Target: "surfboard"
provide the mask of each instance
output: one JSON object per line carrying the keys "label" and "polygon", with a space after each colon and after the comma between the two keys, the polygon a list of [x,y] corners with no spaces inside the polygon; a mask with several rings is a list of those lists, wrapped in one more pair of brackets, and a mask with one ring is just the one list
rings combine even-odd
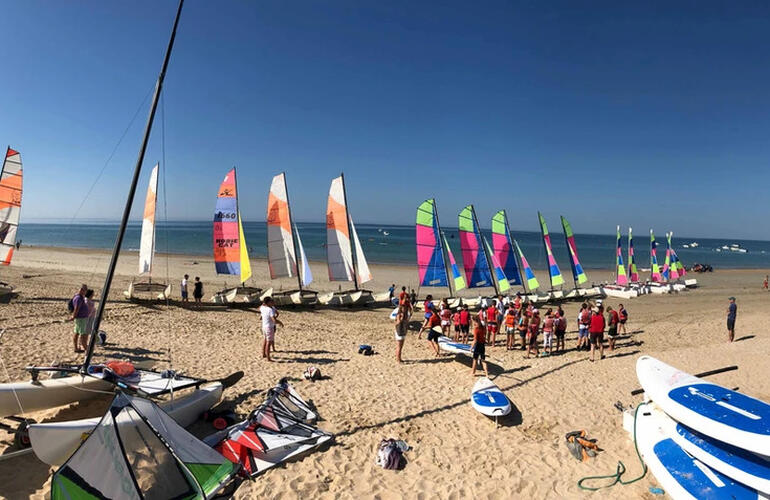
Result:
{"label": "surfboard", "polygon": [[767,496],[709,467],[704,463],[685,452],[666,432],[666,422],[659,417],[666,416],[642,407],[637,414],[636,427],[636,438],[640,453],[649,469],[666,492],[675,500],[748,499],[767,499]]}
{"label": "surfboard", "polygon": [[770,455],[770,405],[761,401],[690,375],[649,356],[641,356],[637,362],[637,376],[648,398],[652,400],[671,417],[682,424],[706,436],[717,437],[722,441],[736,447],[762,455]]}
{"label": "surfboard", "polygon": [[399,307],[396,307],[390,314],[389,316],[391,320],[395,321],[397,317],[399,309]]}
{"label": "surfboard", "polygon": [[451,338],[444,336],[440,336],[438,339],[439,348],[447,352],[455,354],[462,354],[467,355],[472,357],[473,353],[472,354],[471,344],[467,344],[454,342]]}
{"label": "surfboard", "polygon": [[474,385],[471,392],[471,403],[474,409],[484,415],[494,417],[507,415],[511,410],[511,405],[510,401],[500,389],[490,379],[483,377],[478,380]]}

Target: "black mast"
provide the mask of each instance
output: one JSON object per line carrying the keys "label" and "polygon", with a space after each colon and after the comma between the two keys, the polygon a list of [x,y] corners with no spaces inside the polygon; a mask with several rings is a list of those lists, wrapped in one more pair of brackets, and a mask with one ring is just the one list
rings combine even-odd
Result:
{"label": "black mast", "polygon": [[355,253],[353,232],[351,224],[351,216],[350,216],[348,204],[344,179],[344,173],[340,174],[343,192],[343,197],[345,205],[345,210],[347,219],[348,235],[350,239],[352,263],[354,272],[353,275],[354,286],[356,291],[359,291],[358,280],[358,276],[357,261]]}
{"label": "black mast", "polygon": [[109,293],[121,246],[123,241],[141,170],[158,102],[173,46],[184,0],[180,0],[162,66],[156,84],[149,113],[139,151],[130,188],[128,194],[121,221],[102,291],[102,296],[95,315],[92,332],[84,362],[81,368],[82,372],[86,370],[92,359],[95,343]]}
{"label": "black mast", "polygon": [[292,233],[292,238],[293,246],[295,254],[295,262],[297,278],[298,282],[299,290],[302,291],[302,280],[300,272],[300,266],[299,259],[300,255],[295,235],[294,234],[294,228],[292,225],[293,220],[291,214],[291,207],[289,199],[288,188],[286,180],[286,175],[284,171],[283,173],[284,187],[286,195],[287,203],[287,210],[289,218],[290,226],[290,230]]}

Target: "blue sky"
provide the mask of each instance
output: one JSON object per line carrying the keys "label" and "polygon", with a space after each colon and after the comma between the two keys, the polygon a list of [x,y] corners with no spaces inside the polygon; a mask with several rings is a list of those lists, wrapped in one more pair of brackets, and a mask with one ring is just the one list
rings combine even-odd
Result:
{"label": "blue sky", "polygon": [[[323,222],[329,179],[345,170],[351,211],[358,222],[412,224],[416,207],[423,199],[436,196],[445,226],[471,201],[484,221],[501,207],[510,211],[513,229],[536,230],[538,209],[556,226],[559,214],[567,215],[578,233],[613,233],[616,224],[672,230],[681,235],[767,238],[770,233],[767,199],[770,113],[770,5],[765,3],[683,2],[424,2],[187,0],[165,86],[165,145],[169,219],[210,219],[217,185],[228,169],[237,165],[243,218],[263,221],[270,178],[286,170],[296,219]],[[24,219],[72,217],[143,100],[144,105],[77,217],[119,218],[149,104],[148,96],[157,75],[177,4],[166,0],[123,2],[22,0],[5,2],[0,40],[4,49],[0,140],[21,151],[25,168]],[[151,165],[161,158],[161,116],[159,112],[150,143],[137,202],[137,217]]]}

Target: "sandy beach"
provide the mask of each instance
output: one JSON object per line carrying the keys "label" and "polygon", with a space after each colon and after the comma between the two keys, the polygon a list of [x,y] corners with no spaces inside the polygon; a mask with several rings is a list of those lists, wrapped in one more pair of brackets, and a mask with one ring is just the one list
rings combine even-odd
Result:
{"label": "sandy beach", "polygon": [[[564,305],[569,322],[566,353],[545,358],[525,359],[523,352],[488,347],[491,376],[516,406],[511,416],[501,421],[501,428],[475,411],[468,402],[472,381],[468,362],[448,356],[435,359],[425,339],[417,340],[416,330],[407,338],[402,366],[394,361],[393,327],[388,308],[355,310],[281,310],[284,328],[278,330],[276,362],[266,363],[260,357],[261,332],[256,310],[227,309],[197,311],[175,306],[131,304],[121,296],[133,276],[137,254],[127,253],[121,257],[102,328],[108,332],[108,345],[96,349],[97,360],[120,358],[158,369],[170,368],[199,377],[216,378],[241,369],[245,379],[225,392],[224,403],[247,415],[280,377],[289,377],[302,395],[315,403],[323,419],[319,426],[337,435],[332,445],[247,482],[236,493],[235,498],[555,498],[659,498],[648,490],[657,484],[652,474],[634,484],[591,493],[581,491],[575,483],[583,476],[611,474],[619,459],[628,467],[627,478],[638,476],[640,468],[615,403],[636,404],[642,399],[629,393],[638,386],[634,364],[641,354],[650,354],[691,373],[737,364],[739,369],[710,379],[761,399],[770,400],[770,365],[765,361],[770,342],[764,333],[769,295],[760,288],[765,270],[726,270],[697,276],[700,288],[672,295],[649,295],[624,302],[630,314],[628,330],[605,360],[590,363],[588,352],[575,352],[577,302]],[[79,362],[71,348],[71,323],[66,321],[66,303],[82,281],[99,290],[110,254],[101,251],[21,247],[11,267],[2,269],[1,279],[15,285],[20,294],[9,303],[0,305],[0,328],[6,329],[0,350],[5,369],[0,374],[2,381],[24,379],[23,366],[61,361]],[[7,498],[47,498],[52,470],[30,455],[0,463],[0,496]],[[224,278],[215,276],[212,258],[158,254],[154,274],[156,281],[172,280],[174,298],[179,296],[178,283],[184,273],[202,277],[207,298],[224,284]],[[412,445],[404,471],[384,471],[374,464],[378,441],[392,436]],[[589,463],[577,463],[564,445],[564,433],[585,428],[604,451]],[[375,280],[366,288],[384,292],[391,283],[410,285],[417,283],[415,267],[371,265]],[[31,415],[35,420],[61,420],[99,415],[110,401],[104,399]],[[739,309],[735,344],[726,343],[725,310],[730,295],[736,296]],[[322,263],[312,263],[316,291],[335,290]],[[269,283],[266,263],[253,260],[254,282],[262,287]],[[325,378],[312,384],[300,377],[308,365],[319,366]],[[378,354],[367,358],[356,353],[358,344],[372,344]],[[10,452],[13,437],[0,431],[0,453]],[[199,436],[211,431],[209,424],[201,423],[193,428]],[[605,278],[611,271],[588,271],[590,279]],[[293,287],[291,279],[274,283],[275,290]],[[604,302],[616,307],[618,300],[610,298]]]}

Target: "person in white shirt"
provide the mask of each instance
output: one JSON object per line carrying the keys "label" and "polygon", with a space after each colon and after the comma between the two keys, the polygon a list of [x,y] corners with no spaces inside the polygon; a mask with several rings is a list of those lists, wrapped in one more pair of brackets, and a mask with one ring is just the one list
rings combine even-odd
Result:
{"label": "person in white shirt", "polygon": [[283,326],[283,323],[277,319],[277,312],[273,304],[273,301],[271,297],[265,297],[260,308],[260,313],[262,320],[262,331],[264,336],[262,348],[262,356],[268,360],[266,361],[272,361],[270,357],[270,350],[274,348],[274,342],[276,329],[277,325]]}
{"label": "person in white shirt", "polygon": [[180,288],[181,292],[182,302],[188,302],[188,287],[187,289],[188,283],[189,275],[185,274],[181,282],[181,286]]}

